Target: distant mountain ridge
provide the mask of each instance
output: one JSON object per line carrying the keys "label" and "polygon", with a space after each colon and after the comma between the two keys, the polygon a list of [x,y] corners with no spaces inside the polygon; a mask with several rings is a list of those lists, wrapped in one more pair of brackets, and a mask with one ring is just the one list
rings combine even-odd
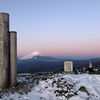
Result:
{"label": "distant mountain ridge", "polygon": [[73,61],[74,68],[79,68],[86,67],[86,69],[89,65],[90,61],[91,60],[93,64],[93,68],[100,68],[100,58],[96,58],[87,60],[73,60],[59,59],[54,58],[47,56],[37,55],[33,56],[32,54],[31,58],[27,59],[19,60],[17,60],[17,67],[18,73],[31,73],[42,72],[46,72],[53,71],[59,69],[63,69],[64,67],[64,62],[67,61]]}

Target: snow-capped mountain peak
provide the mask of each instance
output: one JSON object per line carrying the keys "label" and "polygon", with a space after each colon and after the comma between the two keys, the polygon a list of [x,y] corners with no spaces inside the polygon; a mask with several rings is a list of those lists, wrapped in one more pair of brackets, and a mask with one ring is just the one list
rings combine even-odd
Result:
{"label": "snow-capped mountain peak", "polygon": [[40,52],[36,51],[34,52],[33,52],[29,55],[38,56],[43,56]]}
{"label": "snow-capped mountain peak", "polygon": [[22,60],[29,59],[30,59],[34,57],[35,57],[36,60],[36,56],[42,56],[44,55],[37,51],[34,52],[33,52],[30,54],[22,57],[18,59]]}

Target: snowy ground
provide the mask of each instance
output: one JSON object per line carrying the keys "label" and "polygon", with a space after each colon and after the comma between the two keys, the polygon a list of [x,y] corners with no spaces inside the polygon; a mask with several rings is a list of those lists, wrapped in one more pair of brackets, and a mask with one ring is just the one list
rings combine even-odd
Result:
{"label": "snowy ground", "polygon": [[0,100],[100,100],[100,75],[96,75],[82,74],[64,74],[58,73],[60,74],[53,74],[42,76],[43,75],[37,76],[30,75],[24,76],[18,76],[17,81],[18,79],[18,84],[16,88],[11,88],[8,90],[0,90]]}

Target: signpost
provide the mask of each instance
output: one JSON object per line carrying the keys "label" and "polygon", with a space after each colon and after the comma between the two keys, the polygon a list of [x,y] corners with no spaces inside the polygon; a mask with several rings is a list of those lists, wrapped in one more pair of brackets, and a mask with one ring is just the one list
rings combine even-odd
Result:
{"label": "signpost", "polygon": [[73,71],[73,62],[71,61],[65,61],[64,64],[64,71],[68,71],[69,72]]}

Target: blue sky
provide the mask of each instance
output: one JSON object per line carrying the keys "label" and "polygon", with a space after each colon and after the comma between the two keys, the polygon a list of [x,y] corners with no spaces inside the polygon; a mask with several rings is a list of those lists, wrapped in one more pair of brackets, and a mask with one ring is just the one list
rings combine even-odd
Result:
{"label": "blue sky", "polygon": [[100,6],[100,0],[0,0],[0,12],[5,12],[9,13],[10,17],[10,31],[17,31],[17,52],[18,56],[29,54],[35,51],[39,51],[45,55],[56,57],[70,57],[74,58],[91,57],[100,57]]}

